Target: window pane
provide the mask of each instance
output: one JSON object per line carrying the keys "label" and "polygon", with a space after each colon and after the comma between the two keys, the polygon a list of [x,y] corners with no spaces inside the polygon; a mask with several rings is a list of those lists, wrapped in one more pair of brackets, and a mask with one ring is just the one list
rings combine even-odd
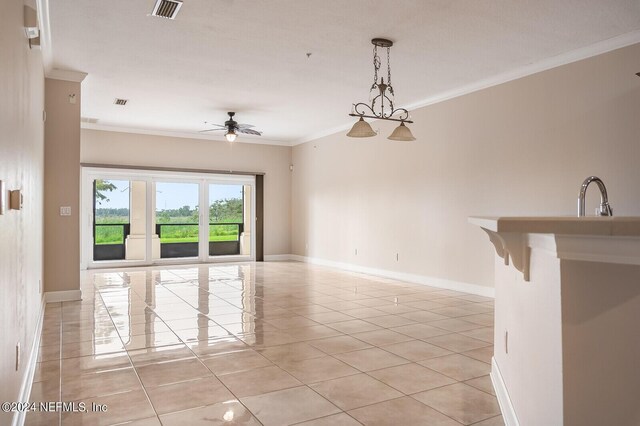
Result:
{"label": "window pane", "polygon": [[209,256],[230,255],[237,255],[242,253],[242,237],[244,232],[245,192],[243,185],[233,184],[210,184],[209,189]]}
{"label": "window pane", "polygon": [[199,224],[199,184],[192,183],[157,182],[156,187],[156,233],[160,240],[160,258],[198,257]]}

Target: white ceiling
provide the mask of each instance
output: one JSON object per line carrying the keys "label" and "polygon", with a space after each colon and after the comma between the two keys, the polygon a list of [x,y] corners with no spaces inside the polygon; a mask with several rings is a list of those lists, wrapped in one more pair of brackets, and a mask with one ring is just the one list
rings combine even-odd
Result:
{"label": "white ceiling", "polygon": [[[52,67],[87,72],[88,76],[83,82],[82,117],[97,119],[100,126],[175,132],[196,132],[205,128],[204,121],[224,123],[227,111],[236,111],[238,122],[253,124],[264,133],[262,139],[294,143],[353,122],[348,115],[352,103],[367,100],[372,77],[371,37],[388,37],[396,42],[390,53],[397,105],[418,105],[427,99],[612,38],[640,30],[640,0],[549,0],[527,1],[499,0],[320,0],[186,0],[175,21],[150,16],[155,0],[122,0],[100,1],[57,0],[49,2]],[[115,97],[130,99],[126,108],[113,105]]]}

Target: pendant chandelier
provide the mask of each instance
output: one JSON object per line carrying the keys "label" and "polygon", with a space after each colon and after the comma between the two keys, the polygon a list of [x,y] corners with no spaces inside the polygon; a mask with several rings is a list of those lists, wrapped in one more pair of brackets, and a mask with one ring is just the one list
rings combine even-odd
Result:
{"label": "pendant chandelier", "polygon": [[[371,40],[373,47],[374,80],[370,90],[370,104],[360,102],[360,103],[353,104],[352,111],[349,115],[353,117],[358,117],[358,120],[347,134],[350,137],[371,137],[377,134],[363,118],[367,118],[400,122],[400,124],[387,139],[399,141],[413,141],[415,138],[405,123],[413,123],[409,118],[409,112],[405,108],[394,108],[394,90],[391,83],[390,54],[390,49],[393,44],[390,40],[379,38],[375,38]],[[380,76],[380,81],[378,81],[378,75],[380,70],[381,62],[378,52],[378,47],[387,49],[387,82],[384,81],[384,77]]]}

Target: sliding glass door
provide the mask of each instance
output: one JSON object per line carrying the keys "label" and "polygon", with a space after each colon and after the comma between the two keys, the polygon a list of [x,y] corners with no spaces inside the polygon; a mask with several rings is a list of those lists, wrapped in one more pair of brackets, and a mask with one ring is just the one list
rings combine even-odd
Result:
{"label": "sliding glass door", "polygon": [[199,258],[200,200],[200,184],[189,182],[171,182],[160,181],[154,182],[155,190],[155,227],[154,231],[159,240],[160,248],[154,259]]}
{"label": "sliding glass door", "polygon": [[83,240],[83,267],[131,266],[181,262],[186,263],[255,259],[255,237],[252,232],[252,225],[255,221],[255,180],[253,176],[212,175],[189,173],[150,172],[88,168],[83,170],[83,214],[82,218]]}
{"label": "sliding glass door", "polygon": [[93,254],[92,258],[94,261],[145,260],[146,252],[145,228],[146,220],[146,183],[142,181],[135,181],[117,177],[112,179],[92,179],[93,225],[91,232],[93,237]]}
{"label": "sliding glass door", "polygon": [[250,222],[244,215],[251,211],[250,194],[246,194],[245,187],[250,187],[249,185],[235,184],[226,184],[210,183],[208,188],[209,210],[209,243],[208,256],[250,255],[251,249],[251,242],[249,229]]}

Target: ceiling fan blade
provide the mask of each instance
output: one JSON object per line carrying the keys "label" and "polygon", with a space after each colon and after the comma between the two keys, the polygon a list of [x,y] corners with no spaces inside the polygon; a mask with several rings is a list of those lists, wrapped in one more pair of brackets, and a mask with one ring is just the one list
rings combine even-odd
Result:
{"label": "ceiling fan blade", "polygon": [[262,132],[250,129],[242,128],[240,128],[236,130],[237,132],[247,134],[261,136]]}
{"label": "ceiling fan blade", "polygon": [[238,124],[237,127],[240,128],[251,128],[255,127],[254,125],[246,124]]}
{"label": "ceiling fan blade", "polygon": [[217,128],[216,129],[212,129],[202,130],[198,132],[200,133],[204,133],[213,131],[226,130],[226,128]]}
{"label": "ceiling fan blade", "polygon": [[223,125],[212,123],[205,121],[204,123],[207,125],[221,127],[225,127],[227,126]]}

